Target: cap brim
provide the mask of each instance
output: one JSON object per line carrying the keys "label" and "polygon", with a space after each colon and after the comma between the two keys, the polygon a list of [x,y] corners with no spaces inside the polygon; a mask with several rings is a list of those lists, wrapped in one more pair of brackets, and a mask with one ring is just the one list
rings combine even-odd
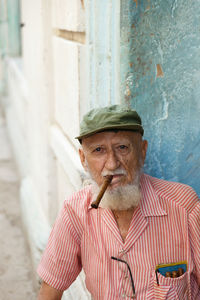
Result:
{"label": "cap brim", "polygon": [[102,127],[93,131],[87,132],[74,138],[80,140],[81,140],[97,133],[98,133],[109,130],[109,129],[128,130],[138,132],[140,132],[142,136],[144,133],[144,131],[142,126],[138,124],[133,125],[127,124],[129,125],[123,124],[125,125],[119,125],[107,126],[102,128]]}

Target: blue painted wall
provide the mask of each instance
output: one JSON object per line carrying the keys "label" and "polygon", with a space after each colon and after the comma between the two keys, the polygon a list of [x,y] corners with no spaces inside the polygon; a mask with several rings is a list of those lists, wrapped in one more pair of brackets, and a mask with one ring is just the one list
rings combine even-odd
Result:
{"label": "blue painted wall", "polygon": [[149,142],[149,149],[145,169],[151,175],[169,180],[178,181],[191,185],[200,196],[200,0],[194,0],[187,1],[181,0],[122,0],[121,5],[121,97],[123,102],[130,106],[135,107],[142,117],[145,130],[145,137]]}

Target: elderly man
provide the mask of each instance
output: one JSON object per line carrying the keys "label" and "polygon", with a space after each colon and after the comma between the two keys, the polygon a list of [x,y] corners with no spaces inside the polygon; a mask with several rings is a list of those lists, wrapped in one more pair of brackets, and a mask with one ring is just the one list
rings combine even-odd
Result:
{"label": "elderly man", "polygon": [[[78,139],[81,145],[79,153],[83,167],[90,174],[93,183],[73,194],[70,198],[66,200],[53,228],[47,247],[38,268],[38,272],[43,281],[38,300],[54,300],[61,299],[63,291],[71,285],[83,267],[86,277],[86,286],[94,300],[135,299],[200,299],[200,239],[199,235],[200,223],[200,203],[196,194],[189,186],[173,182],[169,182],[151,177],[142,173],[142,169],[147,151],[147,141],[142,139],[143,131],[141,120],[136,111],[115,105],[90,111],[83,119]],[[97,209],[91,206],[98,193],[100,187],[108,175],[112,175],[111,181]]]}

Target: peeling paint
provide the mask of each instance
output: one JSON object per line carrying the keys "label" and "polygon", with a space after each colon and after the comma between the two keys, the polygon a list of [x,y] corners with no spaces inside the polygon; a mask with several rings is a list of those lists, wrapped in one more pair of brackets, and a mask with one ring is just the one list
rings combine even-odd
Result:
{"label": "peeling paint", "polygon": [[163,60],[163,52],[160,41],[157,42],[158,46],[157,49],[159,56],[160,54],[160,60],[162,64]]}
{"label": "peeling paint", "polygon": [[128,85],[126,88],[126,96],[129,97],[131,96],[131,91]]}
{"label": "peeling paint", "polygon": [[177,0],[174,0],[172,6],[171,10],[172,12],[172,17],[174,17],[174,13],[178,6]]}
{"label": "peeling paint", "polygon": [[136,9],[138,6],[138,0],[133,0],[133,3],[134,1],[136,5]]}
{"label": "peeling paint", "polygon": [[146,11],[150,10],[151,6],[150,5],[150,0],[147,0],[147,5],[145,11]]}
{"label": "peeling paint", "polygon": [[164,77],[164,72],[163,74],[162,66],[159,64],[156,65],[157,71],[157,76],[156,74],[157,79],[159,77]]}
{"label": "peeling paint", "polygon": [[199,54],[200,44],[199,30],[200,26],[200,2],[195,0],[188,1],[182,0],[167,0],[145,1],[121,0],[120,52],[121,100],[136,109],[142,117],[145,131],[145,136],[149,141],[149,149],[145,166],[145,171],[152,175],[166,179],[179,181],[191,185],[200,196],[200,164],[199,147],[195,148],[196,143],[200,140],[199,116],[200,112],[200,58]]}
{"label": "peeling paint", "polygon": [[194,156],[193,153],[191,153],[187,156],[186,161],[188,162],[193,159]]}
{"label": "peeling paint", "polygon": [[161,113],[161,117],[156,120],[155,125],[162,121],[166,121],[168,119],[169,113],[169,102],[167,100],[167,96],[165,92],[163,92],[162,95],[163,104]]}

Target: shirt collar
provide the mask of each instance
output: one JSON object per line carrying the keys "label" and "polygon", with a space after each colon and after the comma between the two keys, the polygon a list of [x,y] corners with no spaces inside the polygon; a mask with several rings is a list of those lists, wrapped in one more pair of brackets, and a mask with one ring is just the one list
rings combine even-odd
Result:
{"label": "shirt collar", "polygon": [[159,197],[156,193],[156,192],[151,183],[150,176],[143,174],[142,174],[140,182],[141,188],[142,198],[140,203],[140,207],[142,212],[145,217],[152,216],[162,216],[167,215],[167,213],[162,207],[160,203]]}

